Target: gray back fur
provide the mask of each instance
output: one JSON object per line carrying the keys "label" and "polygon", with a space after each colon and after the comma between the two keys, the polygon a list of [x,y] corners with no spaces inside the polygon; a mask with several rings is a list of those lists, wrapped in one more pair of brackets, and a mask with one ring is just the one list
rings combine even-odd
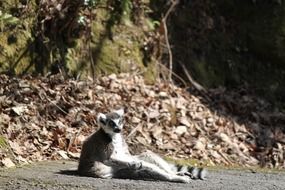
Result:
{"label": "gray back fur", "polygon": [[89,137],[87,138],[83,144],[79,161],[78,171],[80,175],[93,175],[94,173],[92,170],[94,166],[95,161],[102,162],[108,159],[112,153],[113,151],[113,147],[112,140],[109,135],[105,133],[103,129],[99,129],[98,131],[94,133]]}

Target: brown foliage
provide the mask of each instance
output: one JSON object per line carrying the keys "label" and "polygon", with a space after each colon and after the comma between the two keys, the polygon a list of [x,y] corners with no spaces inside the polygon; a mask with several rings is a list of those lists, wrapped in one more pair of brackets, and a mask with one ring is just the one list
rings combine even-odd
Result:
{"label": "brown foliage", "polygon": [[[125,132],[133,153],[148,149],[169,156],[188,159],[193,158],[213,164],[225,164],[229,165],[236,164],[245,166],[258,164],[275,167],[284,167],[284,131],[282,127],[285,118],[283,113],[279,112],[268,113],[267,103],[247,95],[242,95],[237,92],[227,93],[220,89],[209,91],[210,102],[206,102],[198,96],[191,94],[184,89],[171,84],[158,82],[155,86],[146,85],[142,77],[129,74],[113,75],[115,74],[94,81],[90,80],[83,81],[71,80],[65,80],[58,75],[47,78],[10,78],[4,75],[0,75],[0,125],[2,133],[13,152],[14,157],[9,157],[3,150],[0,157],[2,165],[11,166],[15,163],[25,163],[38,160],[78,158],[80,151],[81,145],[85,138],[97,129],[96,116],[98,112],[106,112],[115,108],[124,107],[126,112],[125,125]],[[241,117],[240,121],[232,117],[236,111]]]}

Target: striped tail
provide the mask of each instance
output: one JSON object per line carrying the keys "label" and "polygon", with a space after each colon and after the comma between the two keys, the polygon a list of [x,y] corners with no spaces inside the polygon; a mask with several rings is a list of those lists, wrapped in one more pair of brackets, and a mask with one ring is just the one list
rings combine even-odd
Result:
{"label": "striped tail", "polygon": [[187,175],[193,179],[199,179],[203,180],[205,179],[207,174],[207,170],[205,168],[201,168],[189,166],[181,165],[178,164],[174,167],[176,167],[176,171],[178,175]]}

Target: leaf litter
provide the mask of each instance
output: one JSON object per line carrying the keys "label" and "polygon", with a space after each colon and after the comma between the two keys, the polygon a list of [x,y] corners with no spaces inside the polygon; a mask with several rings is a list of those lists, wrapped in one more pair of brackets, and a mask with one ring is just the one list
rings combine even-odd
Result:
{"label": "leaf litter", "polygon": [[[160,82],[154,85],[145,85],[143,77],[130,74],[113,74],[98,79],[94,81],[90,80],[80,81],[71,79],[65,80],[61,75],[55,75],[48,78],[34,78],[29,76],[22,78],[14,78],[4,75],[0,75],[0,135],[6,139],[9,147],[0,146],[0,166],[11,167],[17,164],[29,163],[43,160],[78,159],[80,154],[81,146],[85,138],[98,129],[96,122],[96,115],[100,112],[106,112],[117,108],[124,107],[126,113],[125,120],[125,134],[132,153],[138,153],[146,149],[168,156],[179,159],[195,159],[213,165],[219,164],[228,165],[254,166],[258,165],[273,168],[284,168],[285,146],[285,117],[284,113],[272,108],[270,104],[263,100],[241,91],[227,91],[221,88],[209,90],[206,99],[193,92],[168,83]],[[8,148],[13,154],[8,153]]]}

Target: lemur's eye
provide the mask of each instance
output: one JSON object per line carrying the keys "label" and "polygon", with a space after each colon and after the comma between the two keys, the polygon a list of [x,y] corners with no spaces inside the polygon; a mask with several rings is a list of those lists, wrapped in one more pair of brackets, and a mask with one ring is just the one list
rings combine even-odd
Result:
{"label": "lemur's eye", "polygon": [[102,118],[100,118],[99,121],[104,125],[106,125],[106,120]]}
{"label": "lemur's eye", "polygon": [[110,120],[109,119],[108,125],[111,127],[115,127],[116,125],[116,123],[114,121]]}
{"label": "lemur's eye", "polygon": [[123,118],[120,118],[118,122],[118,123],[120,126],[123,122]]}

